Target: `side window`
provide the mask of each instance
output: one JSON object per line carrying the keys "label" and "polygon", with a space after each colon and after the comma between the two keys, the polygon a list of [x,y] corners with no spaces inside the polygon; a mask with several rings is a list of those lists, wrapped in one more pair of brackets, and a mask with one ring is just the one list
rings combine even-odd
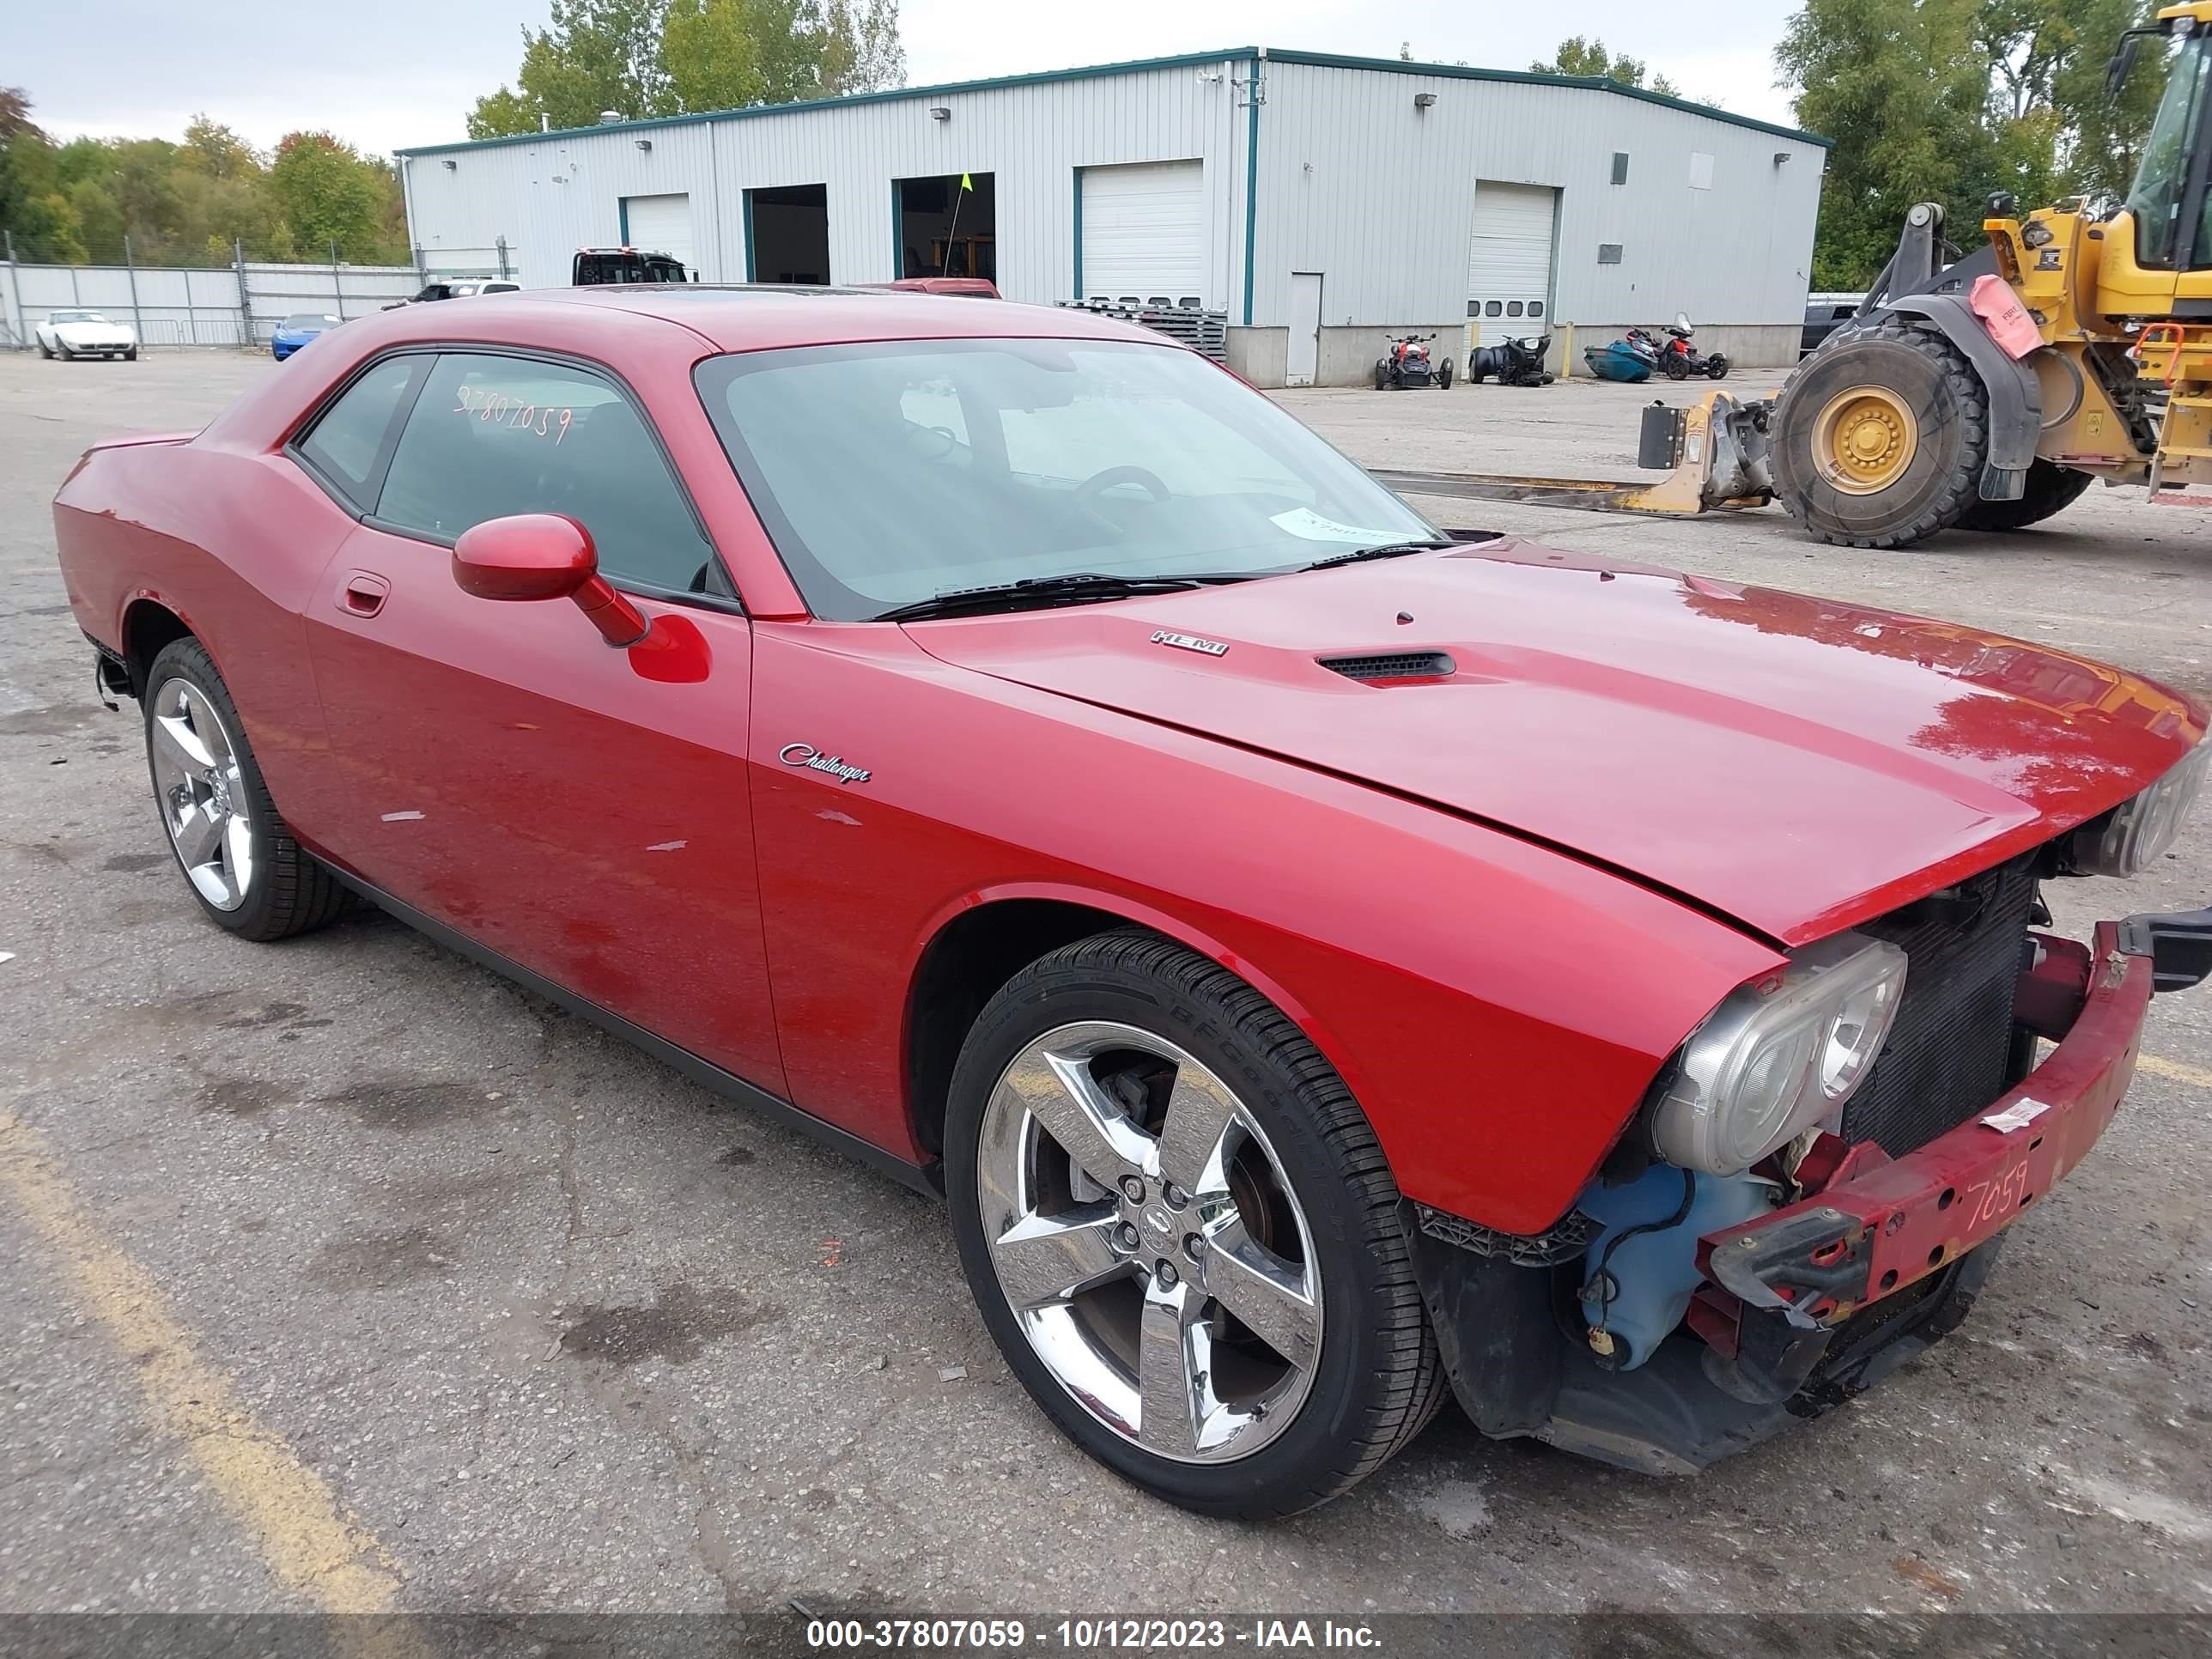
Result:
{"label": "side window", "polygon": [[582,522],[597,544],[601,570],[611,579],[680,592],[726,593],[714,555],[641,415],[610,380],[575,366],[495,355],[450,353],[440,356],[398,440],[376,509],[380,521],[448,542],[486,520],[523,513],[561,512]]}
{"label": "side window", "polygon": [[428,360],[424,355],[391,357],[370,368],[329,406],[297,447],[319,473],[363,513],[373,508],[376,476],[409,395]]}

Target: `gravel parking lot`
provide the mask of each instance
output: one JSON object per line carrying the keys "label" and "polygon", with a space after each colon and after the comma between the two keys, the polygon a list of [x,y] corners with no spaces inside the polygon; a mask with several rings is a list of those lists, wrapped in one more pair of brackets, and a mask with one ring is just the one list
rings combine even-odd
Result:
{"label": "gravel parking lot", "polygon": [[[1654,1481],[1475,1434],[1455,1412],[1346,1501],[1271,1529],[1208,1523],[1139,1497],[1053,1433],[999,1361],[972,1310],[939,1207],[756,1117],[380,916],[274,948],[242,944],[204,924],[185,895],[151,809],[135,711],[104,711],[55,564],[47,501],[87,441],[118,427],[193,427],[276,366],[246,356],[152,354],[135,363],[64,363],[0,356],[0,1611],[306,1609],[347,1583],[417,1610],[714,1610],[858,1600],[998,1613],[1609,1609],[2179,1610],[2212,1607],[2212,1380],[2208,1380],[2212,992],[2159,1000],[2131,1098],[2097,1153],[2014,1234],[1990,1291],[1959,1334],[1851,1407],[1692,1481]],[[1666,523],[1468,502],[1422,502],[1442,523],[1489,525],[1631,559],[1950,617],[2114,659],[2212,698],[2212,514],[2101,490],[2039,532],[1946,538],[1911,554],[1843,553],[1802,541],[1779,512]],[[1282,401],[1355,457],[1376,466],[1623,473],[1644,390],[1568,384],[1538,391],[1293,392]],[[2071,882],[2052,895],[2062,926],[2212,898],[2212,811],[2202,808],[2179,852],[2139,883]],[[356,1546],[347,1563],[303,1559],[285,1495],[328,1490]],[[219,1497],[208,1470],[227,1456],[263,1508]]]}

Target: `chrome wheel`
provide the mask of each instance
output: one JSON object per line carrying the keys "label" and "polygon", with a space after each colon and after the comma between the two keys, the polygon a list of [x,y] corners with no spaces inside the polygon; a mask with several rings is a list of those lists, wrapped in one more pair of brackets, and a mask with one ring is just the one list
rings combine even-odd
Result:
{"label": "chrome wheel", "polygon": [[182,868],[204,899],[218,910],[234,911],[244,902],[254,878],[253,835],[246,790],[233,738],[204,690],[185,678],[170,678],[154,693],[148,732],[151,766],[161,814]]}
{"label": "chrome wheel", "polygon": [[1066,1393],[1103,1425],[1144,1450],[1181,1463],[1220,1463],[1250,1455],[1293,1421],[1310,1388],[1322,1336],[1322,1285],[1308,1221],[1265,1133],[1232,1091],[1201,1063],[1164,1038],[1125,1024],[1085,1021],[1046,1032],[1017,1055],[998,1079],[983,1115],[977,1155],[976,1201],[995,1277],[1033,1352]]}

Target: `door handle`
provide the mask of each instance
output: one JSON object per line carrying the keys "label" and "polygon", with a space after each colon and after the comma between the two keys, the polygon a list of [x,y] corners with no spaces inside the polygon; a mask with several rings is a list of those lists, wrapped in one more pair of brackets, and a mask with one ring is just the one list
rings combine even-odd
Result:
{"label": "door handle", "polygon": [[389,593],[389,582],[385,579],[371,572],[354,571],[344,576],[334,598],[339,609],[349,615],[363,618],[373,617],[380,612]]}

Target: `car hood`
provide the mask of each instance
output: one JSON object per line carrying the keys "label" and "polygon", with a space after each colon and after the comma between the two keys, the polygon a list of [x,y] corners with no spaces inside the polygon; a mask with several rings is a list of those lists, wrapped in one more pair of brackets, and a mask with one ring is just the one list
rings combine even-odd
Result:
{"label": "car hood", "polygon": [[[1617,869],[1790,945],[1825,936],[1973,873],[2094,817],[2161,776],[2204,734],[2204,710],[2173,691],[2106,665],[1954,624],[1509,542],[1099,605],[908,624],[911,637],[943,661],[1247,747],[1434,805]],[[1449,678],[1374,684],[1347,678],[1319,659],[1437,651],[1453,659]]]}

